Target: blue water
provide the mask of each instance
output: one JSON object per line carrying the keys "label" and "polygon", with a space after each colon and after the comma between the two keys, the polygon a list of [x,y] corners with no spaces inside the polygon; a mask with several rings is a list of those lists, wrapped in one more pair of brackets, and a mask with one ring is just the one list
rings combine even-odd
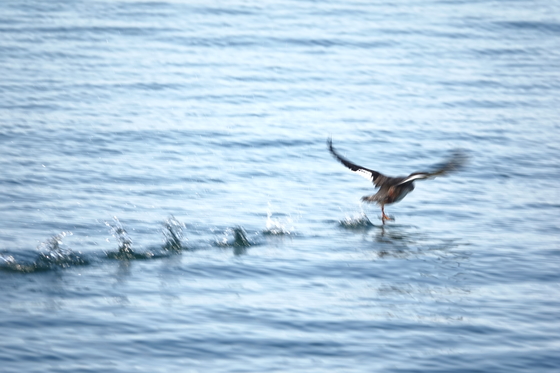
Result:
{"label": "blue water", "polygon": [[[373,372],[558,372],[560,368],[560,162],[560,1],[550,1],[288,1],[153,1],[1,1],[0,8],[0,372]],[[458,147],[470,155],[467,167],[447,177],[417,182],[413,193],[385,210],[396,219],[382,225],[378,206],[361,204],[360,197],[375,192],[370,182],[348,171],[327,152],[326,140],[330,135],[339,153],[359,164],[395,176],[431,168]]]}

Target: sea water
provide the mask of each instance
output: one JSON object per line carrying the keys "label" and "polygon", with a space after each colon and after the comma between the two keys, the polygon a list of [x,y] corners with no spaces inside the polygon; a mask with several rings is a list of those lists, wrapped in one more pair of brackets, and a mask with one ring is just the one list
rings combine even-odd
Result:
{"label": "sea water", "polygon": [[[560,194],[558,189],[560,142],[560,3],[556,1],[286,1],[3,1],[0,7],[0,372],[7,372],[505,372],[557,372],[560,368]],[[362,204],[359,198],[375,192],[371,183],[346,169],[329,154],[325,141],[331,136],[338,152],[357,164],[395,177],[430,169],[458,148],[468,153],[469,164],[450,176],[416,182],[414,191],[385,211],[395,219],[382,224],[379,206]]]}

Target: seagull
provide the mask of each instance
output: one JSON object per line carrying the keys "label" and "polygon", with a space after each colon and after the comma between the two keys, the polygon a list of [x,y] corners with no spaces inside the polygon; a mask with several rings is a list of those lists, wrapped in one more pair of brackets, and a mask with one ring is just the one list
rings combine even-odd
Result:
{"label": "seagull", "polygon": [[457,170],[466,163],[466,155],[457,149],[446,162],[437,166],[433,172],[415,172],[405,177],[389,177],[384,175],[379,172],[354,164],[337,153],[334,148],[332,143],[332,139],[328,138],[327,143],[329,150],[334,157],[350,170],[371,181],[378,190],[375,194],[362,197],[362,201],[369,203],[376,203],[381,206],[383,224],[388,220],[395,220],[384,213],[384,205],[395,203],[401,200],[409,193],[414,190],[414,181],[433,178],[444,175]]}

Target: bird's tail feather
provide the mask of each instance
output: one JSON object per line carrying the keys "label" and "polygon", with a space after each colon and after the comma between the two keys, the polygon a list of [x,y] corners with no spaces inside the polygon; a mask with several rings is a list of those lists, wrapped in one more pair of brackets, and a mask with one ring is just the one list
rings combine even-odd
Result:
{"label": "bird's tail feather", "polygon": [[375,194],[373,195],[365,196],[361,198],[362,201],[368,203],[374,203],[378,202],[378,200]]}

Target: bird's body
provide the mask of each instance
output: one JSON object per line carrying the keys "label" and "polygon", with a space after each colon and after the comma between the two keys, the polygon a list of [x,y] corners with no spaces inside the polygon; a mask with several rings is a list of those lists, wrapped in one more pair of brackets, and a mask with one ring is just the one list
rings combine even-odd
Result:
{"label": "bird's body", "polygon": [[382,210],[382,221],[389,220],[394,220],[385,214],[384,209],[384,205],[395,203],[400,201],[409,193],[414,190],[414,181],[423,179],[432,178],[446,174],[459,168],[464,162],[466,158],[462,153],[457,152],[445,163],[432,172],[416,172],[404,177],[388,177],[376,171],[359,166],[349,161],[337,153],[332,145],[332,141],[329,137],[328,142],[329,150],[333,156],[345,166],[354,172],[370,180],[379,189],[376,194],[362,197],[362,201],[370,203],[376,203],[380,205]]}

